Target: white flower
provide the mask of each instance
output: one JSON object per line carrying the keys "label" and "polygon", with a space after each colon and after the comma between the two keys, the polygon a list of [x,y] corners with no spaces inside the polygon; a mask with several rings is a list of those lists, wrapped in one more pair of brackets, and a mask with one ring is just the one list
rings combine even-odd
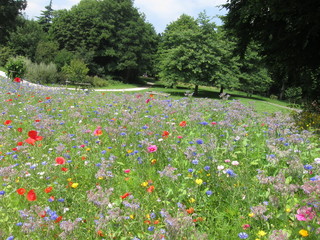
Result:
{"label": "white flower", "polygon": [[316,164],[320,164],[320,158],[315,158],[314,160]]}
{"label": "white flower", "polygon": [[237,161],[232,161],[231,164],[237,166],[235,165],[239,165],[239,162]]}
{"label": "white flower", "polygon": [[223,170],[224,168],[224,166],[222,165],[220,165],[216,168],[219,170]]}

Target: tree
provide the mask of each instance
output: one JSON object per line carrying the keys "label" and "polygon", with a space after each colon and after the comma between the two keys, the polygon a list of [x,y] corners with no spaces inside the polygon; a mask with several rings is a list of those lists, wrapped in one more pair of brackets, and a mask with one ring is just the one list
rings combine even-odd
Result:
{"label": "tree", "polygon": [[16,55],[24,56],[31,59],[32,60],[34,60],[38,43],[45,37],[45,33],[43,31],[41,27],[36,21],[30,20],[26,20],[24,19],[22,24],[14,31],[10,32],[8,46],[15,51]]}
{"label": "tree", "polygon": [[261,45],[260,53],[266,57],[267,62],[270,67],[274,68],[274,65],[282,65],[276,70],[282,69],[287,77],[288,81],[282,83],[282,89],[285,89],[285,85],[302,85],[305,93],[314,82],[313,77],[310,75],[305,82],[301,82],[301,73],[315,72],[320,65],[320,26],[319,22],[320,16],[320,2],[317,0],[308,0],[304,1],[296,0],[287,1],[269,0],[230,0],[223,6],[229,11],[224,19],[225,27],[239,39],[238,48],[240,53],[244,54],[246,48],[252,40]]}
{"label": "tree", "polygon": [[48,32],[52,23],[53,15],[54,15],[54,11],[52,7],[52,0],[50,0],[50,2],[48,6],[45,6],[45,9],[47,10],[41,11],[41,15],[40,17],[36,17],[38,18],[38,22],[42,27],[45,32]]}
{"label": "tree", "polygon": [[194,94],[197,95],[198,91],[198,85],[207,85],[213,83],[214,75],[218,68],[218,63],[220,59],[216,45],[216,38],[215,25],[211,23],[205,15],[200,15],[197,21],[193,17],[183,14],[180,18],[166,27],[159,49],[159,67],[160,71],[159,75],[161,79],[165,81],[167,85],[172,86],[176,85],[179,82],[184,82],[194,84],[195,86]]}
{"label": "tree", "polygon": [[16,25],[16,22],[17,18],[21,13],[21,11],[25,9],[27,5],[27,1],[25,0],[1,0],[0,3],[0,45],[2,42],[2,44],[6,42],[6,37],[8,36],[8,32],[14,29]]}
{"label": "tree", "polygon": [[157,36],[152,26],[146,22],[142,15],[133,6],[133,2],[130,0],[117,1],[119,0],[82,0],[79,4],[71,8],[71,10],[56,11],[52,26],[50,32],[54,38],[59,43],[60,49],[64,48],[69,51],[84,53],[83,57],[90,68],[90,74],[106,75],[111,74],[119,76],[128,81],[147,69],[156,47]]}
{"label": "tree", "polygon": [[49,64],[50,62],[54,62],[55,58],[58,53],[58,50],[59,46],[57,42],[45,40],[41,40],[37,45],[37,47],[35,53],[35,62],[39,63],[44,62],[42,63]]}

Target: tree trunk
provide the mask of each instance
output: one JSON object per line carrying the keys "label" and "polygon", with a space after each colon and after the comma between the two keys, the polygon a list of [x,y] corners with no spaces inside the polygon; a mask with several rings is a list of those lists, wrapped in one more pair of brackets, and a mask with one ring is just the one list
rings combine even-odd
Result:
{"label": "tree trunk", "polygon": [[222,85],[221,85],[219,94],[222,94],[224,90],[224,86]]}
{"label": "tree trunk", "polygon": [[196,85],[195,84],[194,95],[195,96],[199,95],[198,94],[198,87],[200,86]]}

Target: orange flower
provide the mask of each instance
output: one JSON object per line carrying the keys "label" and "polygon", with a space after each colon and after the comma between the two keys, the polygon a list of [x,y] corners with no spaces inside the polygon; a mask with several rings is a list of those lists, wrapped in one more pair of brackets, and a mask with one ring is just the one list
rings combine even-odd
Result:
{"label": "orange flower", "polygon": [[190,207],[192,208],[190,208],[186,210],[188,214],[190,214],[194,213],[194,208]]}
{"label": "orange flower", "polygon": [[46,188],[45,187],[45,192],[48,193],[50,193],[51,192],[53,188],[51,186]]}
{"label": "orange flower", "polygon": [[59,216],[55,221],[55,223],[59,223],[62,219],[62,216]]}
{"label": "orange flower", "polygon": [[98,230],[97,233],[100,237],[104,237],[106,235],[100,230]]}
{"label": "orange flower", "polygon": [[27,191],[23,188],[20,188],[15,191],[20,195],[25,195],[23,194]]}
{"label": "orange flower", "polygon": [[154,190],[155,188],[152,184],[147,190],[147,192],[152,193]]}
{"label": "orange flower", "polygon": [[187,123],[185,122],[187,121],[182,121],[178,124],[180,125],[178,126],[185,127]]}
{"label": "orange flower", "polygon": [[33,201],[37,200],[37,197],[35,192],[34,189],[32,189],[28,192],[27,196],[27,200],[29,201]]}

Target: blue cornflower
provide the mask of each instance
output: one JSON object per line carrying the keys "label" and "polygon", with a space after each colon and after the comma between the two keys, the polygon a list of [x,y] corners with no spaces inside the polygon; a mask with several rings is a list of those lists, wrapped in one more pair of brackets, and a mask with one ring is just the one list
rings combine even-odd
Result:
{"label": "blue cornflower", "polygon": [[233,177],[237,175],[232,171],[234,170],[228,169],[227,168],[226,172],[229,176]]}
{"label": "blue cornflower", "polygon": [[316,181],[320,180],[320,176],[316,176],[309,179],[312,181]]}
{"label": "blue cornflower", "polygon": [[204,170],[209,171],[210,170],[210,166],[206,166],[205,165]]}
{"label": "blue cornflower", "polygon": [[62,198],[61,198],[56,201],[60,202],[64,202],[66,200]]}
{"label": "blue cornflower", "polygon": [[17,224],[16,222],[16,226],[22,226],[24,224],[22,222],[18,222]]}
{"label": "blue cornflower", "polygon": [[206,190],[206,194],[209,196],[213,194],[212,191],[208,190],[207,192]]}
{"label": "blue cornflower", "polygon": [[10,236],[5,240],[13,240],[14,238],[14,236]]}
{"label": "blue cornflower", "polygon": [[199,144],[203,144],[203,140],[201,139],[199,139],[195,141],[197,142],[195,143]]}
{"label": "blue cornflower", "polygon": [[198,124],[204,125],[208,125],[208,122],[204,121],[202,122],[201,122]]}
{"label": "blue cornflower", "polygon": [[149,228],[148,226],[148,231],[153,231],[154,230],[154,226],[150,226]]}
{"label": "blue cornflower", "polygon": [[238,234],[238,237],[241,239],[246,239],[250,236],[246,233],[244,232],[242,232]]}
{"label": "blue cornflower", "polygon": [[196,165],[200,162],[196,159],[192,161],[192,164]]}
{"label": "blue cornflower", "polygon": [[0,195],[4,195],[5,193],[5,191],[0,191]]}
{"label": "blue cornflower", "polygon": [[312,170],[313,168],[313,166],[308,164],[306,164],[305,166],[304,164],[304,169],[307,170]]}
{"label": "blue cornflower", "polygon": [[190,168],[189,170],[188,168],[188,172],[192,173],[194,170]]}
{"label": "blue cornflower", "polygon": [[127,133],[124,132],[120,133],[121,136],[125,136],[126,134]]}

